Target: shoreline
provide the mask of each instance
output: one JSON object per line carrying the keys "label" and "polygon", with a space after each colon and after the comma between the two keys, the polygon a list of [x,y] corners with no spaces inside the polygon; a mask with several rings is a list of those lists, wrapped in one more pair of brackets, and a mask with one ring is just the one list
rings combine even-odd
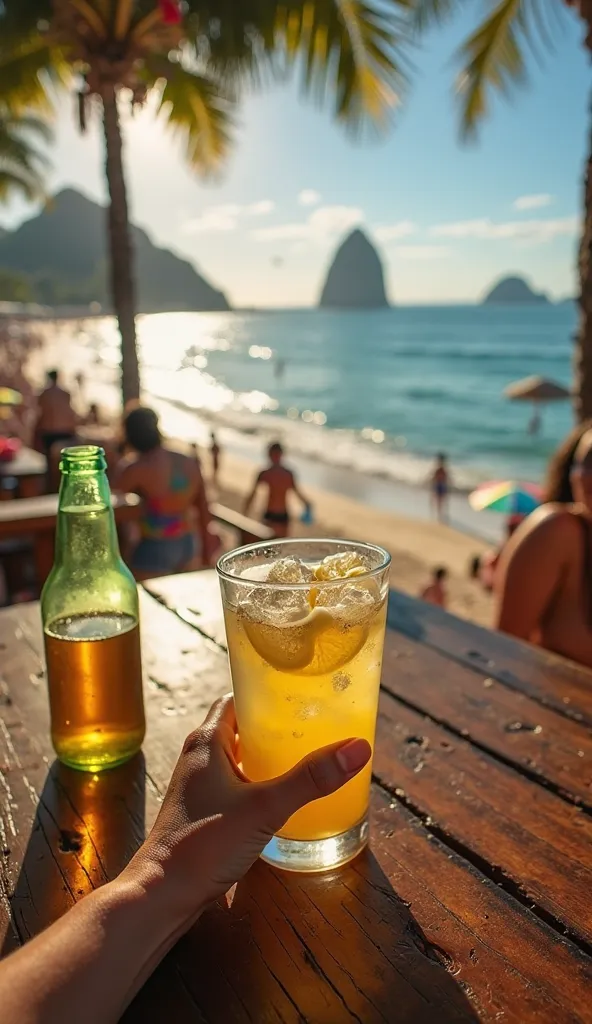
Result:
{"label": "shoreline", "polygon": [[[312,498],[316,522],[310,527],[303,527],[296,515],[293,524],[294,536],[353,536],[385,546],[392,556],[391,585],[415,596],[428,584],[430,570],[437,565],[445,565],[450,573],[448,610],[486,625],[491,623],[492,600],[475,581],[468,579],[468,568],[471,558],[491,547],[503,525],[503,517],[489,517],[494,525],[485,535],[469,532],[474,525],[470,516],[462,515],[467,508],[466,495],[451,495],[451,525],[438,524],[431,517],[427,490],[293,454],[287,451],[287,461],[296,471],[303,490]],[[216,426],[215,418],[153,396],[146,390],[145,399],[159,412],[164,435],[185,442],[196,442],[200,450],[205,476],[209,480],[209,455],[206,450],[210,431],[214,425],[222,448],[219,492],[209,486],[210,498],[240,510],[261,462],[270,432],[263,423],[260,434],[241,434],[234,428]],[[94,352],[75,343],[69,330],[62,331],[58,323],[34,326],[43,336],[43,345],[34,352],[27,365],[34,384],[41,385],[46,368],[53,364],[60,367],[66,387],[72,387],[77,407],[82,403],[73,384],[76,372],[85,374],[84,404],[95,401],[109,418],[117,417],[120,408],[119,394],[104,372],[114,369],[93,363]]]}

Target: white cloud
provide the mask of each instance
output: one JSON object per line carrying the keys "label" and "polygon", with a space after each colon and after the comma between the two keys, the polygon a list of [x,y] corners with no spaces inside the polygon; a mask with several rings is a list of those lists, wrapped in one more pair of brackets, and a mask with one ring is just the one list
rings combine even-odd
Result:
{"label": "white cloud", "polygon": [[184,223],[181,230],[185,234],[190,234],[233,231],[236,227],[241,208],[238,204],[224,204],[206,207],[200,216],[189,220]]}
{"label": "white cloud", "polygon": [[402,221],[389,225],[380,225],[373,229],[373,233],[376,239],[380,242],[385,243],[405,237],[415,233],[418,227],[411,221]]}
{"label": "white cloud", "polygon": [[514,209],[521,211],[535,209],[545,207],[549,205],[553,202],[553,195],[542,193],[540,194],[532,194],[519,197],[514,201],[513,205]]}
{"label": "white cloud", "polygon": [[439,245],[407,245],[395,247],[394,252],[395,256],[402,259],[413,260],[429,260],[440,259],[448,256],[452,251],[449,246]]}
{"label": "white cloud", "polygon": [[275,208],[275,203],[270,200],[261,200],[250,204],[242,205],[233,203],[214,205],[205,208],[200,216],[186,221],[181,228],[182,234],[199,234],[223,232],[230,232],[237,229],[239,221],[242,217],[262,216],[271,213]]}
{"label": "white cloud", "polygon": [[250,204],[245,208],[244,213],[248,216],[259,216],[268,214],[274,211],[276,203],[271,200],[262,200]]}
{"label": "white cloud", "polygon": [[322,240],[342,233],[360,223],[364,218],[363,212],[360,208],[343,206],[327,206],[319,208],[309,215],[306,221],[282,224],[255,230],[252,236],[259,241],[270,241],[304,239]]}
{"label": "white cloud", "polygon": [[436,225],[430,229],[430,234],[437,237],[460,238],[472,238],[482,240],[512,240],[526,243],[539,244],[546,243],[559,236],[568,236],[576,234],[580,227],[579,217],[575,216],[546,220],[540,219],[495,223],[487,218]]}
{"label": "white cloud", "polygon": [[317,205],[321,200],[321,196],[315,189],[302,189],[298,195],[298,201],[300,205],[307,206]]}

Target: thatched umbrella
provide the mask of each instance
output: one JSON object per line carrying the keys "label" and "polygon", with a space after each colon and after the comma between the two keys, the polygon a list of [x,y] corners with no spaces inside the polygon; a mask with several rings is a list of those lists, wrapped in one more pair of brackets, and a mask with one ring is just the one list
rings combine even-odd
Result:
{"label": "thatched umbrella", "polygon": [[546,402],[564,400],[571,397],[570,391],[565,387],[557,382],[534,375],[512,383],[504,389],[504,394],[512,400],[533,402],[534,406],[533,415],[528,426],[528,432],[535,435],[539,430],[541,421],[538,406]]}

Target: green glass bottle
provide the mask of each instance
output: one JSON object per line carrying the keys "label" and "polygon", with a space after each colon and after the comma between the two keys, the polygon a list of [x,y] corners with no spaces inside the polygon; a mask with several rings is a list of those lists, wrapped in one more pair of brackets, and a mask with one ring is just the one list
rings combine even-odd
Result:
{"label": "green glass bottle", "polygon": [[125,762],[140,749],[145,732],[139,628],[138,596],[135,581],[120,556],[103,449],[93,446],[78,446],[62,451],[55,561],[42,593],[41,601],[51,716],[52,743],[60,760],[74,768],[97,771]]}

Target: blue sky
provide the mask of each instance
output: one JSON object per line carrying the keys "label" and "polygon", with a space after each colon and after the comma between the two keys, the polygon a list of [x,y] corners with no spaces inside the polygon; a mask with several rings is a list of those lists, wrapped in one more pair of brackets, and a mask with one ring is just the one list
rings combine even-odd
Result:
{"label": "blue sky", "polygon": [[[454,67],[449,59],[479,13],[479,5],[466,5],[470,15],[430,34],[414,59],[416,69],[412,85],[393,129],[385,140],[353,144],[331,120],[330,113],[301,100],[296,83],[247,97],[241,109],[236,146],[220,182],[204,184],[185,168],[180,147],[147,110],[126,124],[126,156],[133,219],[148,230],[153,240],[189,258],[216,285],[223,288],[233,304],[243,306],[303,306],[315,303],[327,264],[340,237],[355,224],[364,224],[381,248],[391,300],[410,304],[475,301],[497,276],[518,271],[556,298],[573,292],[583,165],[587,141],[590,70],[581,42],[582,32],[577,17],[567,10],[552,53],[531,64],[528,86],[517,91],[511,103],[497,100],[476,144],[460,145],[453,91]],[[95,199],[105,200],[99,124],[81,138],[74,127],[73,100],[67,96],[58,108],[55,142],[50,151],[53,167],[51,189],[72,185]],[[0,224],[9,228],[36,211],[17,202],[0,211]]]}

